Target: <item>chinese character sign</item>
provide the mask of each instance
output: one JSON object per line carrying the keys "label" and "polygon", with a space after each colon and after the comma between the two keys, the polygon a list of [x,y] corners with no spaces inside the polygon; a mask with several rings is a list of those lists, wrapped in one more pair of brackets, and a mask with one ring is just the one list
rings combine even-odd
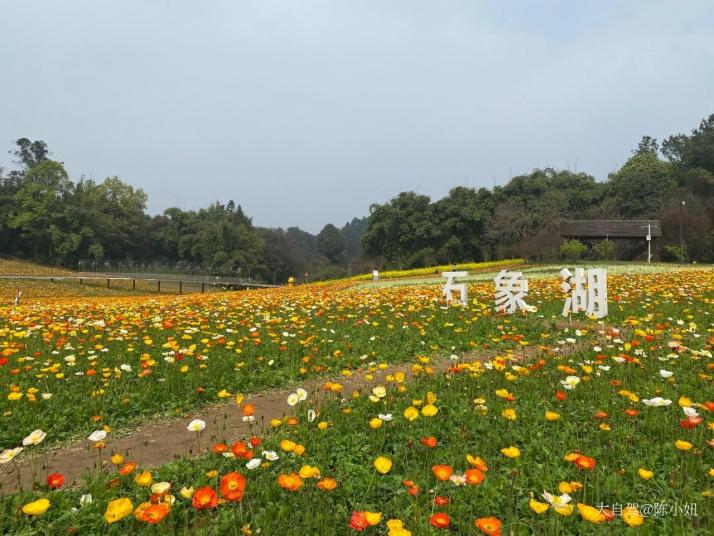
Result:
{"label": "chinese character sign", "polygon": [[447,303],[451,303],[453,300],[453,291],[457,289],[460,293],[460,302],[463,306],[467,304],[467,291],[465,283],[460,283],[458,284],[454,283],[454,278],[465,277],[469,274],[465,271],[456,271],[454,272],[443,272],[441,277],[445,277],[447,280],[441,292],[446,296]]}
{"label": "chinese character sign", "polygon": [[567,268],[563,268],[560,273],[563,280],[561,287],[566,296],[562,315],[567,317],[571,313],[585,312],[589,317],[602,318],[608,314],[607,291],[607,277],[606,270],[602,268],[591,268],[586,271],[582,268],[575,269],[575,274],[571,273]]}
{"label": "chinese character sign", "polygon": [[523,299],[528,293],[528,280],[522,277],[522,272],[516,272],[505,270],[500,271],[494,279],[495,287],[495,305],[497,310],[512,314],[518,309],[523,310],[530,310],[530,308]]}

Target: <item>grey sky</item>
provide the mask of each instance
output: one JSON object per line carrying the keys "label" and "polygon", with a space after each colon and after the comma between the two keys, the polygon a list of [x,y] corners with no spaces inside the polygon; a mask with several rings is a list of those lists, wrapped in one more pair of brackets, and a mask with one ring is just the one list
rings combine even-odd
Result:
{"label": "grey sky", "polygon": [[[0,146],[7,149],[18,136],[45,140],[75,178],[84,175],[99,180],[114,174],[147,192],[152,214],[170,207],[199,208],[215,200],[235,199],[258,226],[299,226],[316,233],[327,221],[340,225],[354,216],[367,215],[369,203],[386,201],[401,190],[413,190],[439,198],[455,185],[492,186],[537,167],[571,167],[602,178],[622,164],[643,133],[658,137],[690,130],[714,110],[714,1],[505,2],[389,0],[257,1],[0,1]],[[10,165],[11,157],[1,150],[0,165]]]}

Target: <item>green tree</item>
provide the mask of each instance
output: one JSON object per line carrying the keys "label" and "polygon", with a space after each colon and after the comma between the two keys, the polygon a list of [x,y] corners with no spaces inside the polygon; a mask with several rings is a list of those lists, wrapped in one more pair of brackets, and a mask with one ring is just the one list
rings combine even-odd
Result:
{"label": "green tree", "polygon": [[702,120],[698,128],[693,129],[690,135],[680,134],[668,137],[662,144],[662,152],[669,161],[678,167],[686,169],[701,168],[714,174],[714,113],[707,118]]}
{"label": "green tree", "polygon": [[610,175],[608,182],[608,193],[612,198],[619,214],[622,218],[654,217],[660,209],[664,201],[671,196],[677,187],[673,165],[659,159],[657,154],[647,151],[634,152],[636,153],[615,173]]}
{"label": "green tree", "polygon": [[433,246],[437,232],[436,221],[429,197],[411,192],[402,192],[388,203],[384,204],[373,204],[370,208],[370,212],[367,229],[362,239],[362,245],[367,256],[382,258],[398,267],[404,267],[408,260],[417,252]]}
{"label": "green tree", "polygon": [[43,160],[27,170],[14,197],[14,206],[8,220],[8,227],[18,230],[27,250],[35,260],[54,262],[59,261],[77,247],[77,237],[69,232],[64,210],[72,193],[72,185],[62,164],[51,160]]}
{"label": "green tree", "polygon": [[323,255],[333,263],[338,263],[343,259],[345,247],[345,242],[341,233],[333,224],[326,224],[317,236],[317,248],[319,253]]}
{"label": "green tree", "polygon": [[40,140],[32,141],[27,138],[21,138],[15,141],[15,144],[18,148],[9,152],[17,158],[17,163],[22,165],[25,169],[29,169],[46,160],[48,160],[49,151],[45,142]]}

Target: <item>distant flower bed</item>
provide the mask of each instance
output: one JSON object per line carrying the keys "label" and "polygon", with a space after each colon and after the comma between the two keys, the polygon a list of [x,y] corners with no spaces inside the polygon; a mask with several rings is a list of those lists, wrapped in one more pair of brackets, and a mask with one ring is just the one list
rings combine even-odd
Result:
{"label": "distant flower bed", "polygon": [[[523,258],[516,259],[508,259],[496,261],[465,263],[453,265],[444,265],[406,270],[395,270],[380,272],[379,279],[390,279],[412,277],[420,277],[432,275],[438,275],[445,271],[469,271],[489,269],[523,264],[527,263]],[[359,281],[372,280],[373,276],[370,272],[369,274],[363,274],[350,278],[353,280]]]}

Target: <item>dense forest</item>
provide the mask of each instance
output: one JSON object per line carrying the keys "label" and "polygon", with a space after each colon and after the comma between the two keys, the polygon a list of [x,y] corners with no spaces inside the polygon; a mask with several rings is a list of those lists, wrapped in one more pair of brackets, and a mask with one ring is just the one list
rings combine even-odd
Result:
{"label": "dense forest", "polygon": [[[281,283],[290,277],[326,278],[366,271],[372,267],[411,267],[519,256],[535,260],[552,260],[560,256],[594,258],[642,259],[646,254],[645,241],[611,241],[565,245],[557,233],[558,224],[564,219],[660,219],[664,236],[655,243],[655,256],[663,260],[714,261],[714,113],[688,134],[672,135],[661,143],[645,135],[624,165],[601,183],[587,173],[540,168],[492,189],[457,187],[437,201],[413,192],[402,192],[386,204],[372,204],[368,218],[355,218],[340,228],[328,223],[316,236],[297,228],[257,228],[235,201],[217,202],[204,209],[186,211],[173,207],[156,216],[146,214],[147,194],[113,176],[99,183],[82,177],[72,182],[62,162],[51,159],[47,143],[20,138],[12,151],[18,169],[0,171],[0,254],[70,267],[171,268],[251,277]],[[680,218],[684,235],[684,250],[680,250]]]}

